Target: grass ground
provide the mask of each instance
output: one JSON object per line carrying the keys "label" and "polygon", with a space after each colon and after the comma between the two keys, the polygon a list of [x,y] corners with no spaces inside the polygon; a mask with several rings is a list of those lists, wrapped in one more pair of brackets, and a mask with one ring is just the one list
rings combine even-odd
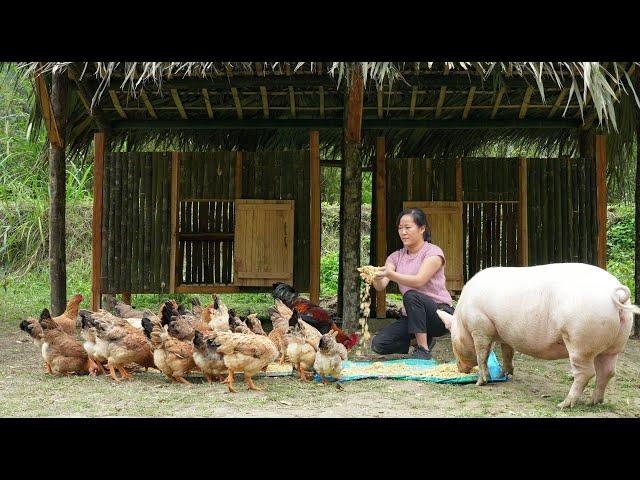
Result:
{"label": "grass ground", "polygon": [[[411,381],[365,380],[345,383],[343,391],[313,383],[303,384],[292,377],[260,378],[256,384],[266,388],[266,392],[248,392],[239,381],[239,394],[229,394],[224,385],[203,383],[200,374],[189,376],[192,386],[172,385],[156,370],[135,372],[134,381],[117,384],[106,377],[52,377],[44,373],[41,356],[30,340],[17,326],[20,320],[28,315],[36,315],[48,302],[49,291],[46,282],[46,271],[35,272],[0,289],[0,406],[0,417],[84,416],[91,417],[112,416],[300,417],[640,417],[640,340],[630,340],[618,363],[617,375],[607,389],[605,404],[593,407],[580,404],[572,410],[559,410],[556,406],[567,393],[572,381],[567,360],[549,361],[538,360],[519,354],[515,356],[516,375],[508,381],[485,386],[436,384]],[[88,294],[88,288],[79,272],[90,271],[89,266],[75,263],[69,270],[69,292]],[[443,362],[453,359],[449,337],[439,339],[434,354],[436,359]],[[267,306],[259,297],[243,299],[247,307],[259,311]],[[593,379],[581,400],[586,401],[594,385]],[[139,298],[152,307],[154,298]]]}

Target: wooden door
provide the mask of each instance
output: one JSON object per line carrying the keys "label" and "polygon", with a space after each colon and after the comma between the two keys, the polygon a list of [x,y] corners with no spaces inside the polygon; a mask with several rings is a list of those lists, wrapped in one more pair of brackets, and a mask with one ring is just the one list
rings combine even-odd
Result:
{"label": "wooden door", "polygon": [[294,215],[294,200],[262,200],[236,199],[235,204],[235,212],[236,218],[234,244],[235,272],[235,285],[242,286],[269,286],[277,281],[293,284]]}
{"label": "wooden door", "polygon": [[402,208],[420,208],[425,212],[432,232],[432,243],[440,247],[445,255],[445,273],[447,289],[451,292],[460,292],[463,286],[463,247],[462,202],[448,201],[435,201],[431,202],[421,201],[405,201]]}

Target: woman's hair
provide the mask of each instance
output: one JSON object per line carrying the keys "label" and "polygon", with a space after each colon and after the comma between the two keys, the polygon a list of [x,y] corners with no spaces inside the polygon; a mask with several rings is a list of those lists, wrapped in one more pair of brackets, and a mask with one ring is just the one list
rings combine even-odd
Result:
{"label": "woman's hair", "polygon": [[414,222],[418,227],[425,226],[425,230],[423,234],[423,239],[428,242],[431,242],[431,231],[430,226],[427,220],[426,214],[419,208],[409,208],[411,209],[406,209],[401,212],[400,213],[397,218],[396,225],[399,225],[402,217],[406,215],[411,215]]}

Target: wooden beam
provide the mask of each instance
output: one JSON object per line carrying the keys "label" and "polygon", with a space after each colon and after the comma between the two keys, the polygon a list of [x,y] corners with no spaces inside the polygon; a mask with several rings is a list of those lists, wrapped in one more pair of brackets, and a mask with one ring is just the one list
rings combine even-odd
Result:
{"label": "wooden beam", "polygon": [[607,194],[606,171],[607,167],[606,144],[606,135],[595,135],[596,171],[596,191],[597,231],[597,252],[598,266],[606,270],[606,240],[607,218]]}
{"label": "wooden beam", "polygon": [[242,106],[239,97],[237,88],[233,87],[232,86],[231,90],[235,105],[238,119],[242,121],[243,115]]}
{"label": "wooden beam", "polygon": [[123,119],[127,119],[127,116],[122,107],[118,98],[116,91],[112,90],[109,90],[109,94],[111,98],[114,107],[118,113]]}
{"label": "wooden beam", "polygon": [[295,118],[296,116],[295,96],[293,87],[289,86],[288,88],[289,92],[289,97],[290,107],[292,118]]}
{"label": "wooden beam", "polygon": [[170,217],[170,258],[169,277],[169,293],[175,293],[176,283],[176,279],[181,278],[180,271],[182,265],[178,265],[176,261],[176,257],[178,249],[178,217],[179,195],[179,185],[178,178],[179,178],[181,154],[177,152],[172,152],[171,165],[170,206],[171,204]]}
{"label": "wooden beam", "polygon": [[325,101],[324,94],[324,87],[320,86],[319,88],[320,104],[320,117],[323,118],[325,117],[325,112],[324,99]]}
{"label": "wooden beam", "polygon": [[563,88],[558,95],[558,96],[548,116],[548,118],[552,118],[560,107],[562,102],[569,91],[569,89],[567,88]]}
{"label": "wooden beam", "polygon": [[497,94],[496,98],[491,115],[491,119],[494,119],[496,115],[500,105],[503,96],[506,92],[506,87],[502,87]]}
{"label": "wooden beam", "polygon": [[320,164],[319,141],[319,132],[316,130],[310,132],[310,203],[310,277],[309,281],[310,297],[312,303],[319,304],[320,291],[320,268],[321,246],[321,220],[320,187]]}
{"label": "wooden beam", "polygon": [[208,89],[204,88],[203,90],[202,88],[202,93],[204,101],[208,116],[211,120],[213,117],[213,110],[211,105],[210,100]]}
{"label": "wooden beam", "polygon": [[378,118],[381,119],[383,118],[383,91],[384,90],[380,89],[377,92],[377,108]]}
{"label": "wooden beam", "polygon": [[170,91],[176,106],[182,119],[187,120],[188,118],[186,112],[182,103],[179,95],[176,89],[171,89]]}
{"label": "wooden beam", "polygon": [[463,182],[462,157],[457,157],[456,160],[456,201],[461,202],[463,201]]}
{"label": "wooden beam", "polygon": [[529,266],[528,253],[528,193],[527,158],[523,157],[519,157],[519,191],[518,212],[519,216],[518,239],[519,261],[520,266]]}
{"label": "wooden beam", "polygon": [[267,119],[269,118],[269,108],[266,87],[262,86],[260,86],[260,94],[261,92],[262,103],[264,118]]}
{"label": "wooden beam", "polygon": [[412,89],[412,93],[410,105],[410,109],[409,116],[410,118],[414,118],[417,95],[418,89],[416,85],[414,85]]}
{"label": "wooden beam", "polygon": [[242,180],[243,158],[243,152],[238,150],[236,153],[235,167],[234,174],[234,198],[238,199],[242,199]]}
{"label": "wooden beam", "polygon": [[[152,122],[144,120],[118,120],[110,122],[110,127],[114,130],[133,130],[137,129],[152,130],[175,129],[201,130],[232,129],[248,130],[255,129],[276,129],[280,128],[312,130],[319,129],[339,129],[342,125],[342,119],[289,119],[275,120],[255,119],[245,120],[229,119],[211,120],[204,119],[184,121],[178,120],[159,120]],[[487,120],[483,119],[461,120],[386,119],[369,119],[361,121],[360,129],[375,129],[379,130],[396,129],[425,129],[429,130],[452,129],[572,129],[578,128],[582,123],[579,119],[531,119]]]}
{"label": "wooden beam", "polygon": [[63,140],[60,135],[56,120],[54,114],[46,84],[42,75],[37,75],[35,78],[36,89],[39,100],[47,134],[50,144],[58,148],[62,148],[63,144]]}
{"label": "wooden beam", "polygon": [[104,132],[99,132],[94,134],[94,156],[93,179],[93,211],[92,234],[92,285],[91,310],[96,311],[101,308],[101,300],[102,278],[101,274],[102,264],[102,226],[103,196],[104,170],[105,138]]}
{"label": "wooden beam", "polygon": [[[376,222],[376,265],[381,266],[385,264],[387,255],[386,220],[386,162],[385,137],[377,137],[376,142],[376,164],[375,168],[376,182],[376,210],[375,214]],[[376,292],[376,318],[386,318],[386,289]]]}
{"label": "wooden beam", "polygon": [[255,62],[256,74],[256,75],[260,76],[260,75],[264,76],[262,63],[260,62]]}
{"label": "wooden beam", "polygon": [[95,123],[99,130],[107,134],[109,131],[109,124],[104,117],[101,107],[97,103],[92,109],[91,104],[94,94],[89,87],[86,78],[81,79],[79,73],[74,64],[69,64],[68,69],[70,76],[76,84],[78,93],[86,108],[91,118]]}
{"label": "wooden beam", "polygon": [[520,119],[524,119],[525,118],[529,103],[534,90],[534,88],[532,87],[528,87],[525,93],[522,105],[519,114],[518,118]]}
{"label": "wooden beam", "polygon": [[145,91],[141,89],[140,95],[146,107],[148,112],[152,118],[156,119],[158,118],[156,113]]}
{"label": "wooden beam", "polygon": [[465,108],[463,112],[463,114],[462,118],[466,120],[470,111],[473,100],[475,94],[476,88],[475,86],[472,86],[469,91]]}
{"label": "wooden beam", "polygon": [[436,113],[435,118],[438,119],[440,118],[445,99],[447,88],[446,86],[441,86],[438,101],[436,109]]}

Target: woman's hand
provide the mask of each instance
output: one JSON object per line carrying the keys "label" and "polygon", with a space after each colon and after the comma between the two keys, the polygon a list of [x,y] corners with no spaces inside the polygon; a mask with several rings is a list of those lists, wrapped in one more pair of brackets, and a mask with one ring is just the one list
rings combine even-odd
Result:
{"label": "woman's hand", "polygon": [[378,280],[379,281],[383,279],[384,278],[388,278],[389,274],[391,270],[385,265],[384,267],[375,274],[374,280]]}

